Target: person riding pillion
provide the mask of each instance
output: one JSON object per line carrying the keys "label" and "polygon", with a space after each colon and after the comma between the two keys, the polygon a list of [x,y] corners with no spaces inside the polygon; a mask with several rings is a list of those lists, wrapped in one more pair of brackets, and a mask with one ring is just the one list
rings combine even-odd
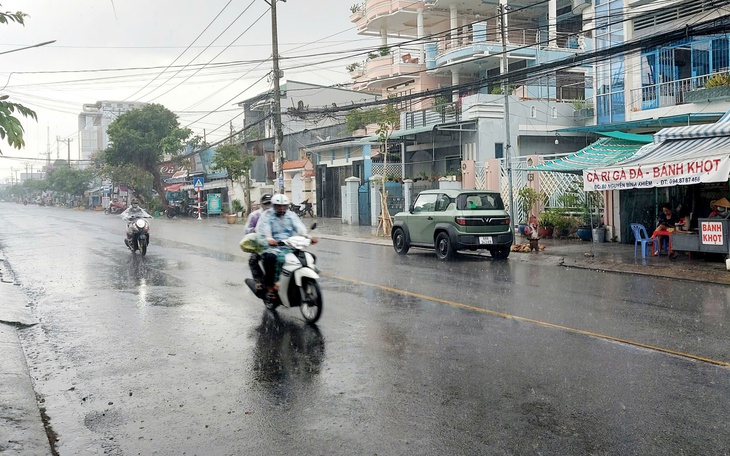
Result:
{"label": "person riding pillion", "polygon": [[[272,194],[265,194],[261,196],[260,203],[260,207],[250,214],[247,220],[245,234],[248,235],[256,232],[257,226],[262,214],[271,208],[271,204]],[[256,282],[262,284],[264,275],[259,263],[261,258],[258,253],[252,252],[249,258],[249,266],[251,270],[252,276]]]}
{"label": "person riding pillion", "polygon": [[251,213],[248,218],[246,224],[246,229],[245,234],[255,232],[258,223],[262,214],[267,210],[271,208],[271,204],[272,194],[265,194],[261,196],[260,203],[260,207]]}
{"label": "person riding pillion", "polygon": [[[265,237],[269,247],[263,252],[264,274],[264,283],[269,293],[276,293],[275,281],[276,271],[280,257],[283,262],[283,255],[278,254],[282,251],[278,247],[278,243],[296,235],[307,236],[307,229],[298,216],[289,210],[290,202],[284,194],[276,194],[271,199],[273,208],[263,213],[257,227],[257,232]],[[314,236],[311,240],[313,244],[318,242]]]}

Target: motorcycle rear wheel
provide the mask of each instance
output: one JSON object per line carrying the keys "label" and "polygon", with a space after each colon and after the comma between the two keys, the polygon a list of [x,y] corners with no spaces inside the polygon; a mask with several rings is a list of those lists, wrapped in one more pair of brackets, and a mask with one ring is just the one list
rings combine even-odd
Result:
{"label": "motorcycle rear wheel", "polygon": [[317,282],[311,279],[303,279],[301,290],[301,299],[300,310],[304,318],[308,323],[312,324],[316,323],[321,316],[323,308],[323,302],[320,288]]}
{"label": "motorcycle rear wheel", "polygon": [[278,299],[271,300],[266,296],[264,296],[263,301],[264,304],[267,310],[273,310],[278,307],[279,303]]}

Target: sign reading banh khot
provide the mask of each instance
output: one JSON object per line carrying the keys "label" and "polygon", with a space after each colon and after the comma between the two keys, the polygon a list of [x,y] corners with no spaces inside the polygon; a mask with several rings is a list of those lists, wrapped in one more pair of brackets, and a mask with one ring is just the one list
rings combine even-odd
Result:
{"label": "sign reading banh khot", "polygon": [[721,222],[716,222],[702,221],[700,227],[701,239],[701,243],[707,245],[723,245],[724,243],[723,227]]}
{"label": "sign reading banh khot", "polygon": [[207,202],[208,214],[221,214],[221,194],[209,193],[207,196]]}
{"label": "sign reading banh khot", "polygon": [[588,191],[599,190],[619,190],[637,188],[665,187],[679,185],[687,185],[699,183],[718,182],[727,181],[730,173],[730,156],[723,156],[701,157],[678,161],[661,163],[629,165],[621,167],[587,170],[583,170],[584,189]]}

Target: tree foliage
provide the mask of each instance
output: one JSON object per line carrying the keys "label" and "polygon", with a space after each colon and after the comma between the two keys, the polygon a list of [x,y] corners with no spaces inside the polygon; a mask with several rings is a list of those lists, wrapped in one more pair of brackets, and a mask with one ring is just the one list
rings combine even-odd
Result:
{"label": "tree foliage", "polygon": [[[10,146],[19,149],[25,146],[25,142],[23,137],[24,129],[16,113],[24,117],[37,120],[37,116],[34,111],[20,104],[7,101],[9,96],[0,94],[0,140],[6,140]],[[24,26],[24,18],[28,16],[21,12],[0,12],[0,24],[8,24],[14,22]],[[0,155],[3,153],[0,148]]]}
{"label": "tree foliage", "polygon": [[[159,167],[167,155],[178,155],[185,147],[192,134],[191,129],[181,128],[176,115],[160,104],[149,104],[142,108],[129,111],[121,115],[110,124],[107,131],[110,142],[109,147],[100,154],[100,159],[104,166],[104,173],[109,174],[115,173],[121,174],[125,172],[136,173],[140,171],[151,176],[153,188],[164,198],[163,182]],[[134,184],[130,181],[114,179],[132,187],[135,193],[141,196],[139,188],[134,185],[140,185],[140,179],[135,179]],[[138,170],[121,171],[129,167],[136,168]],[[130,178],[135,176],[126,176]]]}
{"label": "tree foliage", "polygon": [[94,174],[93,169],[73,169],[67,166],[65,166],[54,170],[48,177],[48,188],[54,191],[70,194],[74,196],[84,196],[84,192],[89,189],[89,184]]}
{"label": "tree foliage", "polygon": [[[237,181],[240,182],[242,178],[247,177],[252,167],[256,157],[252,155],[243,154],[241,146],[229,144],[216,147],[215,163],[212,170],[226,170],[232,183]],[[229,209],[233,212],[232,202],[229,197]],[[248,192],[248,187],[245,191]]]}
{"label": "tree foliage", "polygon": [[363,109],[356,109],[349,111],[346,115],[346,127],[349,132],[353,132],[370,124],[376,124],[383,115],[383,110],[379,109],[361,110]]}

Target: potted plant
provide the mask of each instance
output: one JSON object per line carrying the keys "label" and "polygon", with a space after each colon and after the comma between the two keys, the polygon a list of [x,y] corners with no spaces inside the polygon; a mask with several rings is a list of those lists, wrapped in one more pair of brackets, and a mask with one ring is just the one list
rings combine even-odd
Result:
{"label": "potted plant", "polygon": [[356,21],[360,19],[364,16],[363,5],[361,4],[353,4],[350,8],[351,13],[350,17],[351,21]]}
{"label": "potted plant", "polygon": [[564,238],[570,236],[571,232],[576,229],[577,224],[577,220],[573,217],[566,214],[562,214],[556,217],[554,231],[554,235]]}
{"label": "potted plant", "polygon": [[563,217],[555,210],[549,210],[540,214],[538,221],[538,230],[540,238],[552,238],[556,224],[560,223],[559,218]]}
{"label": "potted plant", "polygon": [[239,217],[241,217],[243,212],[243,206],[242,202],[238,199],[234,199],[233,202],[233,209],[235,214]]}
{"label": "potted plant", "polygon": [[684,93],[684,101],[693,103],[696,102],[708,102],[730,98],[730,73],[716,73],[706,81],[703,87]]}

